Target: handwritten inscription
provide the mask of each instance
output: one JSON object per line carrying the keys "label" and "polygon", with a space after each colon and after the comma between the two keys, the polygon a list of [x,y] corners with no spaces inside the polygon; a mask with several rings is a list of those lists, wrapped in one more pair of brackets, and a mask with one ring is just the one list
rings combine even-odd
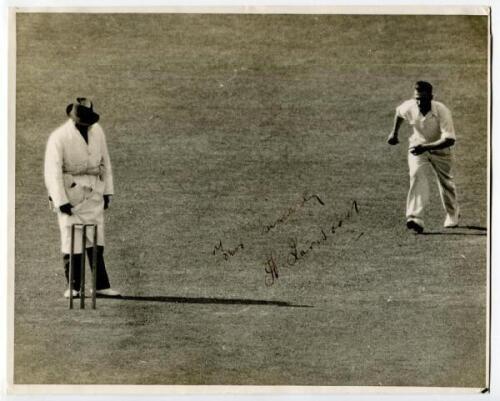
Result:
{"label": "handwritten inscription", "polygon": [[[359,214],[359,207],[357,201],[353,200],[348,210],[333,222],[328,223],[327,229],[320,227],[316,239],[300,247],[298,237],[288,239],[288,252],[284,258],[284,262],[280,264],[277,257],[274,256],[275,249],[272,253],[266,260],[264,270],[266,275],[265,280],[266,286],[273,286],[278,279],[280,266],[293,266],[303,259],[316,249],[325,244],[332,238],[343,225],[355,215]],[[264,227],[263,234],[266,234],[281,224],[285,223],[291,216],[305,206],[306,203],[312,200],[316,200],[321,206],[326,205],[318,195],[312,195],[304,195],[299,203],[294,206],[289,208],[279,217],[274,221]],[[245,248],[242,242],[235,247],[229,248],[225,248],[221,239],[214,247],[212,253],[214,255],[221,254],[226,261]],[[364,234],[362,233],[357,236],[356,241]]]}
{"label": "handwritten inscription", "polygon": [[297,243],[297,239],[295,238],[290,239],[289,246],[292,249],[289,253],[288,261],[287,261],[289,265],[294,265],[298,261],[303,258],[316,247],[317,247],[328,240],[328,236],[322,228],[321,230],[321,237],[317,240],[313,241],[304,249],[298,249]]}
{"label": "handwritten inscription", "polygon": [[313,199],[317,201],[320,205],[324,206],[325,204],[318,195],[314,194],[310,195],[304,195],[302,199],[298,204],[293,207],[288,208],[280,217],[268,225],[264,226],[263,231],[266,234],[279,225],[285,222],[295,213],[299,210],[304,207],[307,202]]}
{"label": "handwritten inscription", "polygon": [[[348,211],[336,222],[330,225],[330,229],[326,231],[321,228],[317,239],[311,242],[304,248],[299,248],[297,238],[291,238],[289,241],[289,252],[287,258],[287,265],[292,266],[304,258],[315,249],[329,240],[330,236],[334,235],[344,222],[352,218],[355,214],[359,214],[359,208],[357,202],[353,201]],[[270,282],[266,276],[266,285],[272,285],[278,277],[277,276]],[[273,265],[278,269],[276,261],[274,257],[271,257]],[[356,240],[360,238],[364,233],[361,233]],[[268,259],[268,265],[270,260]]]}
{"label": "handwritten inscription", "polygon": [[230,249],[225,249],[223,245],[221,240],[220,239],[219,244],[215,245],[213,250],[212,252],[214,256],[218,252],[220,252],[225,260],[228,260],[230,257],[235,255],[239,250],[243,250],[245,248],[244,247],[243,243],[241,243],[234,248]]}
{"label": "handwritten inscription", "polygon": [[267,259],[267,264],[265,268],[266,277],[265,282],[266,286],[272,286],[278,278],[279,276],[278,271],[278,267],[276,263],[273,255],[271,255],[271,257]]}

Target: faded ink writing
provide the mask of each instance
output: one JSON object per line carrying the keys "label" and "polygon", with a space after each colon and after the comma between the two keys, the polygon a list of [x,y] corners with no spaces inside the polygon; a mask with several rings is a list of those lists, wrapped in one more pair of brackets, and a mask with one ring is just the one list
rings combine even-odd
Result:
{"label": "faded ink writing", "polygon": [[275,281],[279,276],[278,271],[278,267],[275,260],[273,255],[271,255],[271,257],[267,260],[265,269],[266,277],[265,282],[266,286],[272,286],[275,282]]}
{"label": "faded ink writing", "polygon": [[232,249],[225,249],[223,245],[221,240],[220,239],[219,244],[215,245],[213,250],[212,252],[214,256],[218,252],[220,252],[223,256],[223,258],[227,261],[230,257],[235,255],[240,249],[243,251],[244,247],[243,243],[241,243],[234,248]]}
{"label": "faded ink writing", "polygon": [[316,247],[317,247],[328,240],[328,237],[323,229],[321,229],[321,237],[317,240],[313,241],[304,249],[297,249],[297,239],[295,238],[290,239],[289,244],[291,251],[289,252],[289,256],[287,261],[289,265],[294,265],[298,261],[303,258]]}
{"label": "faded ink writing", "polygon": [[[299,241],[296,237],[288,239],[288,253],[283,258],[287,260],[281,264],[281,268],[284,265],[293,266],[319,247],[324,244],[349,220],[355,215],[359,214],[359,207],[357,201],[353,199],[348,210],[326,228],[319,228],[319,232],[316,239],[305,244],[305,246],[299,246]],[[285,223],[291,216],[302,208],[309,201],[313,199],[317,201],[321,206],[326,205],[318,195],[312,195],[304,195],[300,202],[293,207],[288,208],[280,217],[273,222],[265,226],[263,234],[266,234],[279,225]],[[278,260],[273,253],[266,259],[264,271],[266,275],[265,282],[266,286],[272,286],[277,280],[279,276],[279,265]],[[212,253],[214,255],[221,254],[226,261],[245,248],[242,242],[235,247],[228,249],[223,246],[221,239],[218,244],[214,246]],[[356,241],[364,234],[362,233],[357,236]]]}
{"label": "faded ink writing", "polygon": [[279,225],[285,222],[295,213],[302,208],[303,208],[306,203],[314,198],[320,205],[324,206],[325,204],[317,194],[313,194],[311,195],[303,195],[302,200],[298,204],[293,207],[288,208],[280,217],[268,225],[264,226],[263,231],[266,234]]}

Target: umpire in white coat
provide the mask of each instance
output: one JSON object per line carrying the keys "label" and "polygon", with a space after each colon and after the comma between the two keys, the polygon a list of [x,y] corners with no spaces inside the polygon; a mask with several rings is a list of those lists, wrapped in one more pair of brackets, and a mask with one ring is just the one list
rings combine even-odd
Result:
{"label": "umpire in white coat", "polygon": [[[61,237],[61,244],[66,280],[69,281],[70,246],[71,240],[71,226],[76,223],[97,224],[97,295],[106,296],[120,296],[119,292],[111,289],[104,261],[104,209],[108,209],[113,191],[113,179],[111,165],[104,132],[98,123],[99,115],[93,111],[92,102],[85,98],[78,98],[76,102],[67,106],[66,111],[69,118],[64,124],[51,133],[47,143],[45,158],[45,182],[53,209],[57,214]],[[78,296],[80,287],[80,267],[82,254],[81,229],[76,228],[73,263],[74,269],[73,280],[74,296]],[[93,229],[87,229],[87,254],[90,261],[93,244]],[[65,297],[69,297],[69,288],[64,293]]]}

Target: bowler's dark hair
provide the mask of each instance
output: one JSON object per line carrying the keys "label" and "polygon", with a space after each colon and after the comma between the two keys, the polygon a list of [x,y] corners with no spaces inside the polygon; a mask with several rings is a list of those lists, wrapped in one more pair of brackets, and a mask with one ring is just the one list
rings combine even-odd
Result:
{"label": "bowler's dark hair", "polygon": [[423,92],[427,93],[432,94],[433,87],[432,86],[429,82],[423,81],[417,81],[415,85],[415,90],[418,92]]}

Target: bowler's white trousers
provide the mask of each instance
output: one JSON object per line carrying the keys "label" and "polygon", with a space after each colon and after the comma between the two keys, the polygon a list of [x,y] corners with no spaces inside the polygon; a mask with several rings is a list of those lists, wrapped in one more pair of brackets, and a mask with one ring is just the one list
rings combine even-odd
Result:
{"label": "bowler's white trousers", "polygon": [[429,200],[429,186],[428,177],[432,169],[436,175],[440,195],[443,207],[448,214],[453,215],[458,211],[458,207],[456,189],[453,179],[453,170],[454,156],[452,148],[440,149],[442,150],[428,151],[416,156],[408,152],[408,158],[410,181],[410,186],[407,199],[406,215],[407,219],[411,219],[423,226],[423,217],[425,208]]}

